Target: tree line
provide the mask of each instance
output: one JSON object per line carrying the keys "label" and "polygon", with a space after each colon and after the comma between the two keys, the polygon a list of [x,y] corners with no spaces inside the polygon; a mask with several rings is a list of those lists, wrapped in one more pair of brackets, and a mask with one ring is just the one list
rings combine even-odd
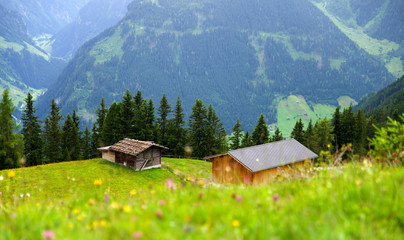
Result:
{"label": "tree line", "polygon": [[[0,106],[0,169],[11,168],[22,166],[32,166],[42,164],[100,157],[100,153],[97,148],[111,145],[124,138],[130,138],[139,140],[152,141],[167,147],[165,154],[177,157],[183,156],[199,158],[245,147],[283,140],[284,138],[278,127],[271,135],[262,113],[252,133],[243,130],[238,118],[232,129],[232,134],[228,137],[221,121],[211,104],[207,108],[200,99],[195,100],[187,126],[181,100],[179,96],[174,107],[169,104],[164,93],[161,99],[159,106],[156,111],[152,99],[144,99],[140,90],[134,96],[127,89],[120,103],[113,102],[109,108],[102,97],[96,112],[96,119],[91,130],[86,126],[84,132],[79,129],[80,119],[75,110],[63,119],[56,101],[52,99],[49,114],[43,122],[38,119],[32,95],[28,92],[22,117],[22,128],[21,133],[12,115],[15,109],[9,95],[9,90],[4,89]],[[370,149],[370,140],[375,134],[375,117],[366,118],[361,109],[354,113],[351,106],[342,110],[337,107],[330,121],[326,118],[318,120],[314,125],[311,119],[306,128],[301,119],[297,121],[290,136],[318,154],[322,151],[336,152],[343,146],[350,146],[356,154],[365,155]],[[398,111],[394,111],[392,118],[398,121],[399,117]]]}

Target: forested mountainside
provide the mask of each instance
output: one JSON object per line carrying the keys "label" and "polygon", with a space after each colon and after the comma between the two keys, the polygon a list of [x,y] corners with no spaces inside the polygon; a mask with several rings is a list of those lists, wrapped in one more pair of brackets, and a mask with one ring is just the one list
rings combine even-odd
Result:
{"label": "forested mountainside", "polygon": [[28,91],[38,94],[40,94],[41,90],[47,87],[50,83],[54,81],[64,65],[64,62],[51,58],[42,50],[34,45],[27,32],[25,20],[18,13],[5,8],[0,3],[0,89],[9,88],[11,96],[17,105],[20,106]]}
{"label": "forested mountainside", "polygon": [[363,109],[367,117],[373,115],[380,121],[385,121],[388,116],[392,116],[396,109],[398,114],[404,113],[404,75],[401,78],[377,92],[372,93],[364,97],[355,108],[358,109]]}
{"label": "forested mountainside", "polygon": [[53,36],[50,40],[50,47],[49,51],[51,52],[52,56],[65,58],[66,59],[70,59],[74,53],[83,43],[99,34],[101,32],[119,22],[125,15],[127,10],[127,6],[132,0],[90,0],[85,6],[80,9],[78,16],[74,21],[67,25]]}
{"label": "forested mountainside", "polygon": [[370,54],[378,58],[397,79],[404,74],[404,1],[388,0],[375,0],[371,1],[363,0],[337,0],[333,1],[325,0],[312,0],[314,5],[334,22],[336,26],[363,49]]}
{"label": "forested mountainside", "polygon": [[[88,120],[94,119],[94,112],[102,96],[108,104],[119,100],[127,88],[134,93],[138,88],[147,97],[151,97],[156,101],[164,92],[172,103],[180,94],[185,109],[190,109],[196,98],[212,104],[228,129],[232,126],[238,116],[246,129],[251,129],[260,113],[264,113],[269,122],[276,122],[276,103],[283,97],[293,94],[303,95],[308,102],[319,102],[337,105],[336,98],[346,95],[357,100],[369,92],[379,89],[395,79],[378,59],[361,49],[337,28],[334,23],[308,0],[265,1],[254,0],[192,1],[179,0],[171,1],[141,1],[135,0],[129,5],[126,17],[116,26],[107,30],[81,47],[55,83],[38,102],[41,109],[47,109],[53,97],[57,100],[64,114],[75,108]],[[48,114],[42,110],[41,115]]]}
{"label": "forested mountainside", "polygon": [[30,35],[33,36],[46,33],[50,34],[54,34],[76,18],[80,8],[86,4],[90,0],[67,0],[69,1],[61,0],[0,0],[0,4],[9,9],[20,13],[27,24],[27,28]]}
{"label": "forested mountainside", "polygon": [[404,9],[404,1],[396,0],[374,0],[370,1],[366,0],[339,0],[335,1],[325,0],[313,0],[316,2],[322,2],[325,9],[345,22],[351,25],[357,25],[363,28],[365,33],[374,38],[381,40],[385,39],[400,43],[404,38],[404,14],[402,14]]}

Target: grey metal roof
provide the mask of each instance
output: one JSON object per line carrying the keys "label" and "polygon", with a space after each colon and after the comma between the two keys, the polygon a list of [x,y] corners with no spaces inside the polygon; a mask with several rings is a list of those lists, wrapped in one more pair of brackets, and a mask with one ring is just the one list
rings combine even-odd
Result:
{"label": "grey metal roof", "polygon": [[296,140],[292,138],[285,140],[249,147],[230,151],[228,153],[248,168],[253,172],[257,172],[263,170],[272,168],[297,162],[303,161],[306,159],[311,159],[319,157],[314,153]]}

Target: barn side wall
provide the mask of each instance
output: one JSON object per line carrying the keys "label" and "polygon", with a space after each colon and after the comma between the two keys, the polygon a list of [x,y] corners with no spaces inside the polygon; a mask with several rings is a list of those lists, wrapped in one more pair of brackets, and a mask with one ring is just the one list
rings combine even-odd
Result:
{"label": "barn side wall", "polygon": [[114,162],[115,162],[115,152],[111,151],[112,150],[108,150],[106,151],[102,151],[102,158],[109,161]]}
{"label": "barn side wall", "polygon": [[146,164],[145,168],[150,168],[154,166],[160,166],[161,164],[161,148],[159,148],[154,146],[152,147],[151,147],[146,150],[138,155],[136,159],[136,170],[139,170],[146,159],[150,161]]}
{"label": "barn side wall", "polygon": [[213,181],[220,183],[226,183],[239,184],[243,183],[247,178],[250,183],[252,176],[252,172],[250,171],[236,160],[229,155],[223,155],[213,159],[212,164],[212,175]]}
{"label": "barn side wall", "polygon": [[277,168],[273,168],[260,171],[253,174],[252,182],[254,185],[265,184],[271,181],[275,178],[277,174],[281,174],[282,170],[286,172],[292,169],[293,168],[297,168],[304,167],[305,163],[305,161],[301,161],[301,162],[294,163],[282,166],[280,166]]}

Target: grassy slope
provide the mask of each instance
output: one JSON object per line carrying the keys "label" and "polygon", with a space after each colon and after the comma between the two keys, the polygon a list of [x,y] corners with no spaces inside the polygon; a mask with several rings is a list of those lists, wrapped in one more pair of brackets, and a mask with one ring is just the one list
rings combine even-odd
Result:
{"label": "grassy slope", "polygon": [[[93,181],[96,179],[101,179],[104,186],[112,196],[119,197],[127,194],[130,190],[146,186],[151,182],[158,184],[163,183],[166,179],[176,177],[172,173],[165,169],[152,169],[147,171],[137,172],[125,167],[117,165],[101,159],[95,159],[86,161],[76,161],[38,166],[33,167],[16,169],[16,177],[15,192],[19,194],[22,193],[30,193],[33,201],[49,199],[62,199],[72,195],[79,195],[85,192],[93,190]],[[0,182],[0,189],[4,189],[8,182]],[[1,175],[6,176],[4,171],[0,173]]]}
{"label": "grassy slope", "polygon": [[[181,186],[177,183],[175,190],[169,190],[160,184],[163,179],[172,176],[167,170],[161,169],[140,172],[136,172],[99,160],[92,160],[43,166],[39,168],[21,169],[16,171],[15,187],[23,185],[30,189],[31,198],[16,196],[14,202],[10,203],[10,193],[12,186],[7,176],[8,171],[0,171],[6,180],[1,181],[0,212],[0,239],[40,239],[45,230],[52,230],[57,239],[128,239],[134,236],[142,235],[142,239],[307,239],[400,239],[404,237],[404,207],[402,203],[404,196],[404,168],[382,168],[378,166],[367,166],[349,165],[341,169],[333,169],[310,174],[302,172],[293,179],[286,173],[277,181],[267,186],[250,187],[236,186],[202,186],[188,182]],[[56,195],[64,195],[63,200],[43,198],[46,183],[34,178],[42,175],[47,176],[56,175],[47,184],[60,183],[60,188],[54,190]],[[99,188],[92,184],[96,177],[104,180]],[[134,187],[138,192],[131,196],[127,190]],[[106,203],[103,192],[110,192],[110,197]],[[36,186],[43,186],[42,192],[32,190]],[[77,174],[74,182],[68,179],[73,173]],[[177,161],[164,159],[172,164]],[[111,191],[117,191],[120,195],[115,194]]]}
{"label": "grassy slope", "polygon": [[167,168],[175,174],[181,177],[201,178],[204,179],[211,179],[212,175],[211,170],[213,165],[209,162],[198,160],[182,159],[164,158],[163,157],[162,162],[163,167]]}
{"label": "grassy slope", "polygon": [[[318,119],[322,119],[326,117],[330,119],[335,110],[335,106],[328,105],[322,104],[307,103],[303,96],[290,95],[285,99],[280,100],[277,109],[277,123],[279,128],[284,136],[289,136],[297,120],[301,117],[306,127],[307,127],[309,121],[311,118],[314,124]],[[351,104],[356,105],[356,101],[351,98],[347,96],[343,96],[338,99],[338,104],[343,107],[347,107]],[[274,126],[270,126],[270,129],[275,130]]]}

